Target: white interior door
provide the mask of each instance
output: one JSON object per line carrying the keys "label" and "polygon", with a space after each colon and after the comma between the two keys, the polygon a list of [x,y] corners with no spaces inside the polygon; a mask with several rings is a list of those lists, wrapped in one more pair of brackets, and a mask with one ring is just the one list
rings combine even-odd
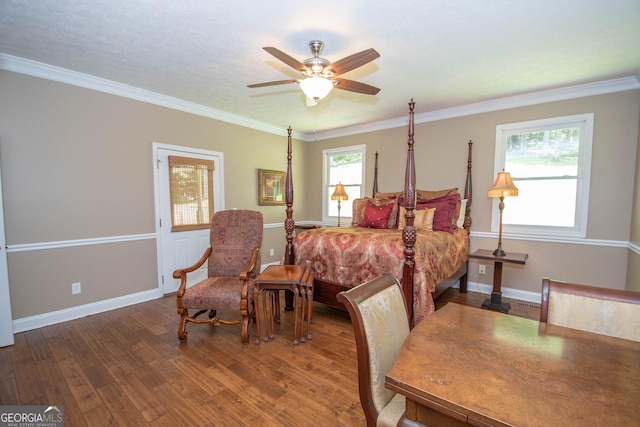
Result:
{"label": "white interior door", "polygon": [[2,347],[14,344],[13,324],[8,275],[4,221],[4,216],[2,200],[2,184],[0,179],[0,347]]}
{"label": "white interior door", "polygon": [[[154,143],[154,161],[156,208],[156,229],[158,253],[159,285],[165,294],[176,292],[179,285],[179,280],[173,278],[172,274],[176,269],[185,268],[194,264],[198,261],[209,246],[209,228],[199,230],[171,232],[171,209],[169,185],[169,171],[168,160],[169,156],[176,156],[212,160],[215,166],[213,179],[214,193],[214,213],[224,209],[223,160],[223,154],[218,152]],[[207,262],[199,270],[188,275],[189,280],[187,287],[207,277]]]}

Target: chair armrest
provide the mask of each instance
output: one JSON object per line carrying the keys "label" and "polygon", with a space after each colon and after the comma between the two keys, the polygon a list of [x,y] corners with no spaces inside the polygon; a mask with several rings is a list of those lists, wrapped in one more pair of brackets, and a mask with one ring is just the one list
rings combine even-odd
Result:
{"label": "chair armrest", "polygon": [[173,272],[173,278],[177,279],[181,279],[181,283],[177,292],[180,297],[183,295],[186,288],[186,283],[187,273],[195,271],[201,267],[208,259],[212,251],[210,246],[204,253],[200,259],[193,265],[183,269],[178,269]]}
{"label": "chair armrest", "polygon": [[250,272],[254,270],[260,250],[261,249],[257,247],[253,249],[252,255],[248,265],[246,269],[242,270],[240,273],[240,279],[246,281],[248,278]]}
{"label": "chair armrest", "polygon": [[173,277],[177,279],[181,278],[185,274],[192,272],[198,269],[206,262],[212,251],[210,246],[205,252],[201,258],[193,265],[189,267],[182,269],[175,270],[173,273]]}

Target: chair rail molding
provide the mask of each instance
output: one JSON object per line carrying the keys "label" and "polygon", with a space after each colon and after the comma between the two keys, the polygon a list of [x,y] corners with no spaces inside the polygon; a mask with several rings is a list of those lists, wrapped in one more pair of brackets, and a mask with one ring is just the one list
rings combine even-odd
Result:
{"label": "chair rail molding", "polygon": [[15,244],[7,245],[7,253],[27,252],[30,251],[54,249],[101,244],[117,243],[143,240],[156,239],[156,233],[147,233],[145,234],[128,235],[93,238],[70,240],[45,242],[21,244]]}

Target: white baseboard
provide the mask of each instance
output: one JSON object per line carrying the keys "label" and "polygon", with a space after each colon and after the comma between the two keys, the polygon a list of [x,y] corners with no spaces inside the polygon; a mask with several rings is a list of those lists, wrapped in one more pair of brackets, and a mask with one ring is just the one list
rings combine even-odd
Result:
{"label": "white baseboard", "polygon": [[[70,308],[28,317],[13,320],[13,330],[14,334],[31,330],[88,316],[132,305],[163,297],[163,293],[161,289],[150,290],[87,304]],[[279,261],[261,265],[261,271],[270,265],[280,265]]]}
{"label": "white baseboard", "polygon": [[111,299],[87,304],[47,313],[14,320],[13,325],[14,333],[18,333],[47,326],[72,320],[144,302],[163,297],[163,293],[160,288],[154,289]]}
{"label": "white baseboard", "polygon": [[[19,319],[13,320],[13,327],[14,333],[18,333],[72,320],[132,305],[164,297],[161,289],[150,290],[74,307],[70,308]],[[515,299],[535,303],[540,303],[541,299],[541,294],[539,293],[508,288],[502,288],[502,295],[507,298]],[[490,295],[493,287],[490,285],[468,281],[468,290],[485,294]],[[279,261],[262,265],[262,270],[270,265],[279,265]],[[454,287],[459,289],[459,281]]]}
{"label": "white baseboard", "polygon": [[275,265],[279,265],[281,264],[280,261],[276,261],[274,262],[263,264],[261,266],[260,272],[261,270],[261,272],[265,270],[268,266]]}
{"label": "white baseboard", "polygon": [[[541,293],[534,292],[502,287],[501,289],[503,297],[507,298],[520,300],[539,304],[541,301]],[[478,292],[484,294],[490,295],[494,287],[491,285],[468,281],[467,288],[469,291]],[[459,282],[458,284],[454,287],[459,287]]]}

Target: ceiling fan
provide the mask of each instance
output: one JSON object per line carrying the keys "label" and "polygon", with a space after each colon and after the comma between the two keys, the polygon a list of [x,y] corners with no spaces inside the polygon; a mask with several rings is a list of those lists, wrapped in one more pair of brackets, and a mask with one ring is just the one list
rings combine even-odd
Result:
{"label": "ceiling fan", "polygon": [[379,53],[373,48],[362,51],[351,55],[333,63],[319,56],[323,52],[324,42],[317,40],[309,41],[309,47],[313,57],[300,62],[275,47],[263,47],[264,50],[302,74],[304,78],[275,81],[248,85],[249,88],[253,88],[294,83],[298,83],[306,96],[316,102],[325,97],[334,88],[370,95],[376,95],[380,89],[364,83],[337,77],[338,76],[368,63],[379,57]]}

